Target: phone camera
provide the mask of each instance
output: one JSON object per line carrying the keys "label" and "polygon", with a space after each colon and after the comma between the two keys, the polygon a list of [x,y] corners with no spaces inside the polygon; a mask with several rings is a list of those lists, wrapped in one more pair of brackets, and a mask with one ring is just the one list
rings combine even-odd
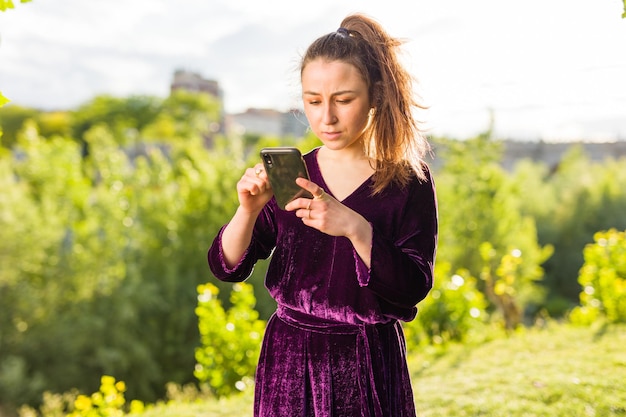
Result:
{"label": "phone camera", "polygon": [[268,167],[273,165],[272,159],[271,155],[267,154],[264,155],[265,163],[266,163]]}

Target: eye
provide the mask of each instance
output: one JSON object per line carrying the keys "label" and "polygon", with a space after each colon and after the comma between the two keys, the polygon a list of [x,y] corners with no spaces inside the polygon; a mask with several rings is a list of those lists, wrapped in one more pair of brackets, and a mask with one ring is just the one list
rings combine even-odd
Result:
{"label": "eye", "polygon": [[348,104],[352,102],[354,100],[351,98],[341,98],[336,100],[336,102],[340,104]]}
{"label": "eye", "polygon": [[310,105],[316,105],[320,104],[320,101],[318,100],[309,100],[308,103]]}

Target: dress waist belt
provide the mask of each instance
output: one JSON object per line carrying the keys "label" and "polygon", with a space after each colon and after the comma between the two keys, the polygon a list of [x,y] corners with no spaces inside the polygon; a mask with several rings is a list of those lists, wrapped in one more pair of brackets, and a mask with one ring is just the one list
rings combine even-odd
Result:
{"label": "dress waist belt", "polygon": [[383,407],[381,399],[387,403],[386,386],[385,380],[376,383],[374,367],[382,380],[384,378],[386,364],[384,364],[379,335],[379,329],[397,324],[396,320],[382,324],[354,324],[344,323],[328,320],[297,311],[284,306],[279,305],[276,313],[277,317],[287,324],[303,330],[325,334],[338,334],[347,335],[352,334],[356,335],[356,352],[359,385],[361,396],[365,404],[372,404],[373,415],[370,410],[364,410],[364,417],[388,417],[383,414]]}

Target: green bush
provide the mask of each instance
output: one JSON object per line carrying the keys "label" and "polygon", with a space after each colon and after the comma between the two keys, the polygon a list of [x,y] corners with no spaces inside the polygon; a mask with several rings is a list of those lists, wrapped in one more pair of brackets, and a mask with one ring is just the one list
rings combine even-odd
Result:
{"label": "green bush", "polygon": [[464,341],[473,330],[480,330],[488,319],[488,315],[486,311],[487,303],[483,295],[476,287],[477,280],[464,269],[452,274],[449,263],[443,261],[436,264],[435,279],[434,286],[431,292],[418,306],[419,310],[418,316],[414,321],[403,324],[409,351],[427,343],[442,344],[452,341]]}
{"label": "green bush", "polygon": [[626,323],[626,233],[614,229],[599,232],[594,235],[594,243],[586,246],[584,250],[584,264],[580,271],[578,280],[583,289],[580,295],[580,305],[571,312],[570,319],[574,324],[590,324],[601,318],[611,323]]}
{"label": "green bush", "polygon": [[521,201],[521,210],[524,215],[534,218],[537,226],[537,234],[540,245],[550,245],[554,247],[554,253],[543,265],[545,272],[544,284],[549,291],[548,297],[552,299],[559,297],[570,301],[570,305],[560,311],[562,315],[573,306],[577,304],[581,288],[576,278],[584,262],[583,251],[586,245],[593,242],[593,234],[598,231],[611,229],[624,230],[626,226],[626,187],[626,159],[608,158],[602,161],[593,161],[581,145],[571,145],[558,164],[549,167],[542,163],[524,161],[517,164],[513,176],[524,197]]}
{"label": "green bush", "polygon": [[[543,277],[543,271],[538,264],[534,270],[527,268],[525,271],[522,267],[524,263],[523,252],[517,248],[513,248],[500,256],[489,242],[483,242],[479,247],[479,252],[483,261],[483,267],[479,278],[483,283],[484,293],[491,302],[504,324],[505,330],[513,330],[523,322],[524,310],[530,302],[543,299],[542,288],[535,284]],[[549,245],[542,249],[542,260],[547,258],[551,255],[552,249]]]}
{"label": "green bush", "polygon": [[145,144],[135,149],[121,148],[105,126],[94,126],[83,135],[90,151],[85,157],[81,144],[70,138],[43,139],[31,121],[21,133],[15,149],[0,148],[0,228],[2,235],[0,248],[0,403],[9,410],[23,404],[38,405],[44,391],[63,392],[75,388],[81,392],[94,392],[103,373],[126,381],[131,397],[151,402],[161,397],[168,382],[193,383],[194,351],[199,339],[195,310],[197,296],[196,286],[211,277],[206,262],[206,251],[211,238],[234,210],[236,195],[233,191],[240,172],[229,149],[224,147],[207,150],[199,138],[173,140],[167,147]]}
{"label": "green bush", "polygon": [[[539,246],[534,218],[523,213],[521,209],[526,196],[519,184],[500,164],[502,143],[491,139],[488,132],[475,138],[463,141],[436,139],[435,146],[442,159],[435,175],[440,218],[439,241],[437,252],[437,262],[449,262],[451,271],[467,270],[470,275],[479,279],[475,285],[486,297],[489,304],[488,311],[497,310],[505,319],[506,327],[515,327],[525,318],[530,318],[544,301],[544,293],[540,284],[543,274],[542,265],[551,254],[551,246]],[[504,275],[512,282],[507,284],[508,295],[518,311],[517,316],[508,313],[499,294],[493,291],[498,284],[496,291],[503,289]]]}
{"label": "green bush", "polygon": [[128,403],[125,397],[126,385],[123,381],[118,381],[112,376],[105,375],[101,377],[99,390],[90,395],[78,394],[75,390],[62,394],[44,393],[44,404],[39,408],[39,412],[28,406],[21,407],[19,411],[19,417],[120,417],[127,415],[126,411],[132,414],[141,414],[146,408],[143,402],[135,400]]}
{"label": "green bush", "polygon": [[195,311],[199,319],[199,327],[202,346],[196,349],[196,357],[197,363],[194,374],[200,382],[208,384],[214,393],[219,396],[231,394],[240,391],[253,384],[253,378],[260,351],[261,342],[266,322],[258,319],[258,312],[254,309],[255,303],[252,285],[245,283],[234,284],[230,299],[231,307],[225,310],[217,296],[219,291],[217,287],[209,283],[198,287],[198,306]]}

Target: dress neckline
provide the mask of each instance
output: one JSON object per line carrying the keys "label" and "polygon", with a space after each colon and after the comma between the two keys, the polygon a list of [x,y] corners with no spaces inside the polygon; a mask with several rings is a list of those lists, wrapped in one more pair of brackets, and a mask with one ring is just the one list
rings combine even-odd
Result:
{"label": "dress neckline", "polygon": [[340,202],[344,202],[361,193],[361,191],[369,187],[372,181],[373,174],[368,177],[360,184],[341,200],[337,198],[329,187],[323,175],[318,161],[318,157],[319,151],[321,147],[318,147],[313,150],[312,160],[314,164],[314,168],[318,174],[321,180],[321,184],[317,184],[322,187],[325,191],[327,193]]}

